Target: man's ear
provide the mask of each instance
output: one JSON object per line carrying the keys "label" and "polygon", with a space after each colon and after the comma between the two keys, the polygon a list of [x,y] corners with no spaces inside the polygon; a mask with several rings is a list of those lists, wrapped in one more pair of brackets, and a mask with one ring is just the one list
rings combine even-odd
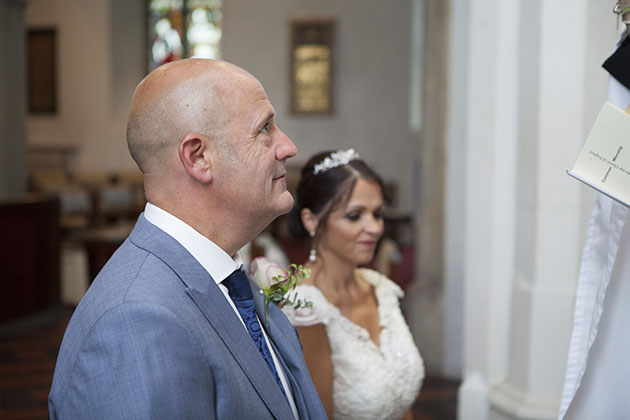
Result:
{"label": "man's ear", "polygon": [[210,159],[210,151],[208,147],[208,139],[201,135],[194,133],[189,133],[179,142],[178,152],[180,160],[187,173],[196,180],[202,183],[210,183],[212,180],[212,169]]}
{"label": "man's ear", "polygon": [[313,213],[309,208],[303,208],[300,212],[302,222],[308,233],[312,236],[316,233],[319,222],[317,215]]}

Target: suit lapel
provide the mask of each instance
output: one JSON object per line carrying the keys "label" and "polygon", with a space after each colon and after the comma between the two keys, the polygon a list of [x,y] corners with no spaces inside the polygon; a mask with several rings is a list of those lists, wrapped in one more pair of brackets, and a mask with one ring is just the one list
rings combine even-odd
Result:
{"label": "suit lapel", "polygon": [[285,361],[285,357],[283,357],[284,352],[275,344],[275,341],[284,342],[281,340],[274,340],[270,338],[270,343],[278,357],[278,360],[281,366],[289,383],[293,397],[298,413],[300,420],[308,420],[309,418],[308,413],[309,411],[307,406],[299,383],[294,374],[294,369],[290,369]]}
{"label": "suit lapel", "polygon": [[275,384],[275,380],[249,335],[217,286],[213,283],[215,291],[205,294],[193,289],[187,289],[187,292],[195,302],[231,353],[252,384],[261,398],[276,418],[281,419],[293,418],[290,408],[280,390]]}
{"label": "suit lapel", "polygon": [[229,350],[262,400],[277,419],[293,418],[289,405],[278,387],[268,385],[276,382],[248,333],[236,314],[215,282],[207,272],[181,244],[148,221],[141,215],[129,238],[133,243],[158,257],[174,270],[186,287],[186,291]]}
{"label": "suit lapel", "polygon": [[[303,394],[301,384],[312,383],[303,360],[302,353],[298,354],[295,349],[290,344],[292,340],[296,340],[298,337],[287,337],[285,333],[295,334],[295,331],[283,314],[274,304],[270,303],[268,310],[269,326],[265,323],[264,327],[276,354],[290,384],[300,419],[305,420],[309,419],[309,410]],[[264,296],[257,292],[257,288],[254,286],[254,301],[257,313],[260,319],[264,322]],[[287,322],[283,329],[279,323],[283,321]]]}

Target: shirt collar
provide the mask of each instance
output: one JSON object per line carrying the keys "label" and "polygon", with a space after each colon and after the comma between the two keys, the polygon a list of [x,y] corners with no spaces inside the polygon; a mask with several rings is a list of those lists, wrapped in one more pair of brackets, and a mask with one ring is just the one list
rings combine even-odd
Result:
{"label": "shirt collar", "polygon": [[144,215],[147,220],[172,237],[184,247],[206,270],[218,285],[222,281],[234,271],[240,267],[242,263],[241,259],[237,252],[234,259],[228,255],[225,251],[209,239],[202,235],[189,225],[180,219],[164,210],[152,204],[147,202],[144,212]]}

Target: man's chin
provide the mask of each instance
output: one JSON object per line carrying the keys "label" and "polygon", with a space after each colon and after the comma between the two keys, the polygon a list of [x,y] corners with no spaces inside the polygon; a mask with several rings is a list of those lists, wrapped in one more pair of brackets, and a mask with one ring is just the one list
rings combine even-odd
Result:
{"label": "man's chin", "polygon": [[289,212],[293,206],[294,202],[293,196],[287,191],[286,191],[279,197],[278,202],[278,207],[277,205],[278,213],[277,217],[278,216],[285,214]]}
{"label": "man's chin", "polygon": [[268,204],[267,211],[265,215],[258,220],[261,221],[266,220],[267,224],[271,223],[280,216],[289,212],[293,206],[294,200],[292,196],[288,191],[284,191],[281,195],[277,196],[273,202]]}

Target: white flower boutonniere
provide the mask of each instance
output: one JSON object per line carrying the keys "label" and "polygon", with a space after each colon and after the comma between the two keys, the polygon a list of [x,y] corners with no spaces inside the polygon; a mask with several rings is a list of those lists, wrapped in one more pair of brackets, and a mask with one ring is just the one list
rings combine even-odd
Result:
{"label": "white flower boutonniere", "polygon": [[298,299],[296,292],[291,298],[290,293],[304,278],[310,277],[311,269],[305,268],[301,265],[292,264],[287,268],[283,268],[263,257],[257,257],[250,263],[250,275],[265,297],[265,321],[268,326],[268,305],[270,301],[279,306],[295,306],[295,310],[301,307],[312,307],[312,302]]}

